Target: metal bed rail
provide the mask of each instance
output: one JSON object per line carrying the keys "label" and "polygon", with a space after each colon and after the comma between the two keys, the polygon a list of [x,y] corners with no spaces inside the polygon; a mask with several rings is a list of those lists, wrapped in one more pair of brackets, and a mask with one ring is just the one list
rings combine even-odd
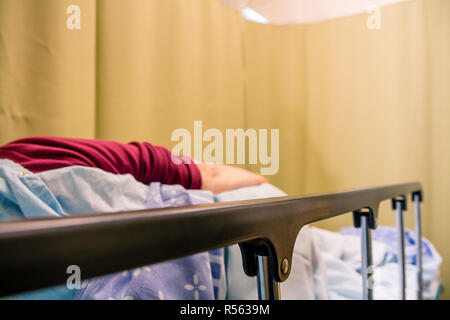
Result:
{"label": "metal bed rail", "polygon": [[371,230],[376,228],[379,203],[390,199],[397,214],[397,225],[399,240],[399,267],[401,299],[405,298],[404,228],[403,213],[406,209],[407,197],[411,196],[415,206],[418,266],[418,298],[422,299],[422,268],[420,203],[423,199],[421,183],[415,182],[324,194],[242,201],[150,210],[82,215],[60,218],[47,218],[4,222],[0,223],[0,296],[67,283],[67,266],[78,265],[85,279],[146,265],[153,264],[239,243],[242,255],[244,271],[249,276],[257,276],[259,299],[280,299],[279,283],[288,279],[291,270],[294,245],[300,230],[304,225],[352,212],[355,227],[361,229],[362,274],[364,299],[373,299]]}

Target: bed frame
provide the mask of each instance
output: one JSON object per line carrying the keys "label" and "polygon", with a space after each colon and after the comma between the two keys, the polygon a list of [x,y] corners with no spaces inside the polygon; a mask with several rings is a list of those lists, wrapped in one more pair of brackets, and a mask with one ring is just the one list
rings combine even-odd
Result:
{"label": "bed frame", "polygon": [[[370,282],[372,259],[371,229],[376,229],[379,203],[385,200],[392,200],[392,208],[396,211],[399,242],[399,272],[401,287],[400,297],[405,300],[405,251],[403,213],[406,209],[407,199],[410,195],[415,207],[416,238],[421,240],[421,219],[420,204],[423,200],[421,183],[415,182],[340,192],[312,195],[219,203],[182,207],[76,216],[60,218],[48,218],[0,223],[0,296],[8,295],[65,283],[68,277],[66,270],[69,265],[78,265],[85,279],[178,258],[239,243],[242,255],[244,271],[250,277],[257,276],[259,299],[280,299],[279,283],[286,280],[290,273],[294,245],[300,230],[304,225],[352,212],[355,227],[361,229],[362,270],[364,299],[373,300],[373,290]],[[421,241],[417,241],[418,271],[418,298],[422,300],[422,256]]]}

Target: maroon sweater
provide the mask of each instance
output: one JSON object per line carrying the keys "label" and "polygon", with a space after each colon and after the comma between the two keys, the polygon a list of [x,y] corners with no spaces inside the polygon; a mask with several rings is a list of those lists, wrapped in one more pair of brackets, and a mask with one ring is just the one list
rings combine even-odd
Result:
{"label": "maroon sweater", "polygon": [[196,165],[183,163],[179,164],[172,162],[170,151],[164,147],[154,146],[149,143],[141,143],[135,142],[124,144],[110,141],[51,137],[30,137],[15,141],[0,147],[0,159],[9,159],[36,173],[48,170],[77,165],[81,166],[94,167],[116,174],[131,174],[139,181],[146,184],[156,181],[166,184],[180,184],[186,188],[201,189],[201,177],[200,172]]}

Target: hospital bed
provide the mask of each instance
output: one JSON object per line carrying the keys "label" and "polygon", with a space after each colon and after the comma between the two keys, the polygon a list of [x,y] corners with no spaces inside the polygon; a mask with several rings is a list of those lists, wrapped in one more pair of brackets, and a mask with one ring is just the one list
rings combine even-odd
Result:
{"label": "hospital bed", "polygon": [[[415,214],[415,230],[417,239],[421,239],[421,203],[423,199],[421,183],[414,182],[341,192],[292,197],[292,196],[274,198],[199,205],[194,206],[76,216],[60,218],[47,218],[4,222],[0,223],[0,296],[8,295],[65,283],[67,279],[66,269],[74,260],[83,271],[83,275],[89,278],[187,256],[236,244],[240,247],[244,270],[247,276],[257,278],[258,297],[262,300],[280,299],[280,283],[288,279],[292,268],[294,244],[302,226],[352,212],[354,225],[361,230],[361,269],[364,299],[373,300],[373,287],[371,283],[372,248],[371,231],[377,228],[378,209],[381,201],[390,200],[397,219],[399,268],[398,272],[402,299],[405,299],[405,252],[403,216],[409,202],[413,203]],[[418,271],[417,275],[418,299],[422,299],[422,254],[421,241],[416,241]]]}

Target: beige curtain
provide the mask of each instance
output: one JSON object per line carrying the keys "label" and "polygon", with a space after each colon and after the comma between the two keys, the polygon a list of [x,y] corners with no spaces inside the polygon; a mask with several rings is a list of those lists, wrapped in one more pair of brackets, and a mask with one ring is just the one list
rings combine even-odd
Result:
{"label": "beige curtain", "polygon": [[[326,22],[307,27],[307,127],[306,166],[304,180],[305,192],[316,192],[415,180],[422,181],[425,190],[424,215],[425,235],[433,241],[443,256],[442,277],[446,287],[450,287],[450,232],[450,108],[450,1],[444,0],[409,1],[381,9],[382,25],[381,30],[370,30],[364,27],[368,16],[363,15]],[[351,223],[350,215],[321,223],[321,227],[336,229]],[[395,220],[388,201],[381,205],[381,224],[394,224]],[[414,228],[413,213],[411,205],[405,219],[409,228]],[[450,299],[447,289],[443,296]]]}
{"label": "beige curtain", "polygon": [[[381,30],[369,30],[366,26],[368,15],[364,14],[310,25],[282,26],[260,25],[244,21],[239,13],[214,0],[0,0],[0,143],[31,135],[50,135],[110,139],[122,141],[143,140],[172,147],[171,134],[176,128],[185,128],[193,132],[193,120],[202,120],[204,128],[255,128],[280,129],[280,172],[269,179],[292,194],[337,190],[420,179],[425,189],[424,220],[425,236],[431,239],[443,256],[442,278],[446,287],[450,288],[450,232],[450,61],[450,0],[414,0],[381,8]],[[81,8],[81,29],[68,30],[66,8],[74,3]],[[351,223],[351,215],[323,222],[319,226],[336,230]],[[393,224],[394,219],[388,203],[382,203],[380,224]],[[407,227],[414,227],[410,210],[407,214]]]}
{"label": "beige curtain", "polygon": [[196,0],[192,1],[167,0],[163,1],[127,1],[125,6],[123,0],[98,0],[97,103],[96,137],[120,140],[150,140],[155,143],[169,145],[171,133],[175,128],[186,128],[192,131],[194,120],[202,120],[205,128],[209,127],[222,129],[244,127],[243,92],[243,78],[241,45],[242,21],[237,13],[215,1]]}
{"label": "beige curtain", "polygon": [[95,95],[96,17],[95,1],[87,0],[76,1],[82,9],[82,28],[74,32],[66,28],[66,8],[74,1],[56,0],[35,1],[29,0],[0,0],[0,143],[25,136],[40,134],[52,135],[93,137],[95,132],[95,110],[96,102]]}

